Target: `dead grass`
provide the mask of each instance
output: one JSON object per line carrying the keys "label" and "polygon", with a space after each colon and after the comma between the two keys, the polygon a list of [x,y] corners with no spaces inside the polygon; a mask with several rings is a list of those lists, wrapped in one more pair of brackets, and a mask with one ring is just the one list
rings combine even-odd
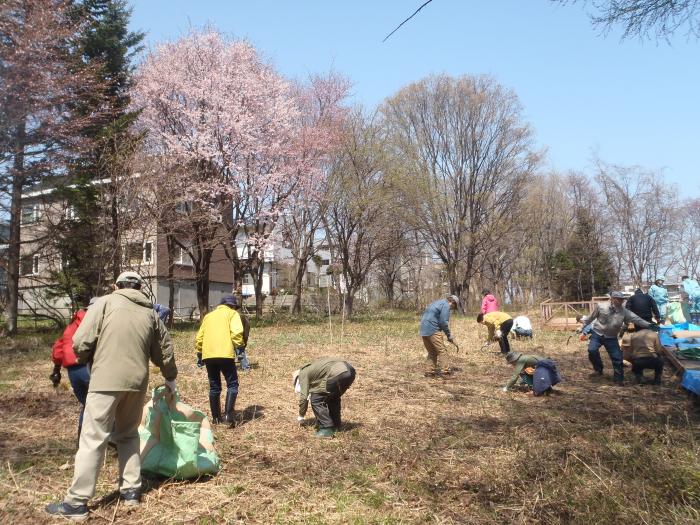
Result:
{"label": "dead grass", "polygon": [[[196,482],[150,481],[140,509],[128,511],[108,497],[116,488],[116,459],[110,451],[91,508],[92,523],[296,523],[300,524],[499,523],[698,523],[700,519],[700,470],[697,413],[691,411],[668,370],[663,387],[613,387],[610,378],[592,383],[583,343],[565,344],[567,333],[538,333],[536,342],[513,342],[514,348],[524,352],[541,343],[547,355],[556,359],[566,380],[559,395],[544,398],[498,391],[513,370],[497,355],[480,350],[483,333],[470,317],[452,320],[462,352],[451,361],[462,370],[451,380],[423,378],[423,351],[417,332],[418,316],[406,314],[384,314],[346,325],[341,337],[340,326],[334,323],[332,344],[327,322],[291,324],[279,319],[254,329],[249,352],[256,369],[240,378],[240,424],[234,429],[216,427],[215,435],[224,470],[216,477]],[[77,407],[66,380],[55,393],[50,384],[49,335],[24,337],[13,345],[0,342],[3,365],[0,378],[0,523],[51,523],[41,508],[64,494],[72,475]],[[290,386],[290,373],[300,364],[321,355],[344,355],[357,369],[357,380],[343,399],[344,431],[331,441],[314,440],[311,429],[296,426],[296,400]],[[186,402],[208,411],[206,375],[194,365],[192,329],[175,333],[181,394]]]}

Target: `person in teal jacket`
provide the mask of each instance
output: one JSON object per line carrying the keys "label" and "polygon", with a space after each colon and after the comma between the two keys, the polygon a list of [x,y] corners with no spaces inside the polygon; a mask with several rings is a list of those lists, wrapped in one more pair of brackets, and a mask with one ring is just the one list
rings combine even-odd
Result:
{"label": "person in teal jacket", "polygon": [[663,285],[665,278],[662,276],[657,276],[654,283],[650,287],[648,293],[654,300],[658,308],[660,316],[659,322],[664,323],[666,316],[666,311],[669,300],[668,291]]}

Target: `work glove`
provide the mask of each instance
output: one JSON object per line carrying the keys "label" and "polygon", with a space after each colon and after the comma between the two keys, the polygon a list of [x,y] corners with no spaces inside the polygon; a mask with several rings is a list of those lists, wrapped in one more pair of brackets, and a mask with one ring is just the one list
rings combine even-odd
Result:
{"label": "work glove", "polygon": [[495,338],[500,339],[502,337],[502,333],[500,329],[495,331]]}
{"label": "work glove", "polygon": [[177,392],[176,380],[171,380],[173,381],[166,380],[165,382],[165,386],[173,393]]}
{"label": "work glove", "polygon": [[579,334],[582,333],[583,328],[581,327],[580,327],[575,330],[575,333]]}
{"label": "work glove", "polygon": [[502,392],[508,392],[508,388],[509,387],[505,386],[501,388]]}
{"label": "work glove", "polygon": [[61,379],[60,366],[59,368],[58,366],[54,368],[53,372],[49,377],[52,383],[54,388],[56,388],[59,386]]}
{"label": "work glove", "polygon": [[297,421],[300,426],[303,422],[304,422],[305,418],[304,416],[299,416],[301,415],[297,416]]}
{"label": "work glove", "polygon": [[658,324],[654,323],[650,323],[650,324],[648,327],[648,329],[653,331],[655,332],[659,332],[660,330],[660,328]]}
{"label": "work glove", "polygon": [[197,352],[196,354],[197,358],[197,367],[201,368],[202,366],[203,368],[204,364],[202,360],[202,354],[201,352]]}

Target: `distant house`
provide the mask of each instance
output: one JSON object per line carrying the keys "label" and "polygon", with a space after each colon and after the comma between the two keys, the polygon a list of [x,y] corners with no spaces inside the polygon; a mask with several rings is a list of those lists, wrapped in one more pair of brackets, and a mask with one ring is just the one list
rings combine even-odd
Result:
{"label": "distant house", "polygon": [[[60,198],[50,188],[26,193],[22,199],[20,235],[21,243],[19,292],[20,296],[20,313],[35,312],[42,313],[47,310],[63,312],[65,316],[69,315],[70,302],[68,297],[48,298],[47,293],[53,275],[61,270],[63,266],[60,249],[51,238],[51,226],[67,220],[75,220],[75,213],[65,201]],[[123,233],[120,251],[123,269],[136,271],[144,278],[146,291],[154,302],[169,304],[168,256],[166,239],[155,224],[140,224],[138,230],[133,229]],[[177,249],[174,257],[173,288],[174,310],[177,316],[188,317],[198,315],[197,296],[192,262],[185,249]],[[221,246],[214,251],[209,272],[209,304],[218,304],[222,296],[231,293],[233,285],[232,268]],[[106,277],[104,285],[111,285]]]}
{"label": "distant house", "polygon": [[[51,297],[47,294],[52,277],[62,270],[63,264],[60,248],[51,238],[51,226],[63,221],[75,220],[75,211],[51,188],[27,192],[23,195],[20,227],[21,245],[19,290],[20,300],[20,313],[43,313],[47,311],[60,312],[67,318],[70,314],[70,301],[68,297]],[[120,253],[123,269],[137,271],[146,281],[146,291],[154,302],[168,305],[170,294],[170,282],[168,278],[168,254],[166,238],[154,222],[123,232]],[[292,276],[293,262],[291,252],[280,239],[273,236],[264,254],[265,262],[262,291],[267,296],[292,292],[293,280]],[[174,256],[173,299],[175,316],[182,318],[196,318],[199,314],[193,263],[185,249],[177,248]],[[222,297],[233,292],[233,268],[222,246],[217,246],[214,250],[209,271],[209,306],[217,305]],[[330,262],[330,253],[321,249],[315,260],[309,264],[305,283],[308,289],[323,288],[330,285],[330,277],[324,273]],[[254,296],[253,279],[245,274],[241,291],[243,296]],[[237,244],[239,258],[244,259],[248,256],[245,235],[240,235]],[[112,284],[106,279],[105,285]]]}

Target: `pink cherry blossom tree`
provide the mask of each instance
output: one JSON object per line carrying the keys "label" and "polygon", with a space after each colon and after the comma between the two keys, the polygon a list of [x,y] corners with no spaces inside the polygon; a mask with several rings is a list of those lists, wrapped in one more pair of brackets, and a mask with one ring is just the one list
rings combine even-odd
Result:
{"label": "pink cherry blossom tree", "polygon": [[[184,197],[197,212],[192,214],[202,220],[201,210],[209,211],[211,223],[207,227],[193,228],[194,238],[188,240],[200,282],[206,280],[212,247],[220,242],[227,245],[236,281],[241,282],[244,271],[250,272],[254,278],[258,311],[262,309],[262,276],[265,248],[289,197],[309,187],[312,160],[300,150],[305,136],[300,131],[300,108],[291,85],[259,56],[255,48],[245,41],[232,40],[211,29],[193,32],[174,42],[161,45],[148,55],[136,75],[137,84],[133,96],[135,106],[142,109],[139,123],[148,134],[147,142],[150,153],[165,159],[172,169],[159,174],[162,188],[170,184],[186,188]],[[207,310],[208,290],[197,288],[201,312]],[[196,250],[197,245],[207,245],[207,250]],[[202,238],[194,230],[207,233]],[[203,259],[196,262],[199,253]]]}

